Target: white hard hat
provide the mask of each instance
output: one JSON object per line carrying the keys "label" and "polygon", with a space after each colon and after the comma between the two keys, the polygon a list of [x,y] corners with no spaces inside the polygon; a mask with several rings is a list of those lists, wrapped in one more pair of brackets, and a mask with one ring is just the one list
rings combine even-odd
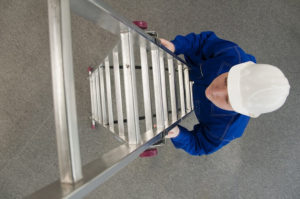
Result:
{"label": "white hard hat", "polygon": [[280,108],[284,103],[289,93],[290,86],[288,81],[280,69],[274,66],[266,64],[256,64],[250,61],[233,66],[230,70],[228,75],[227,84],[228,94],[230,103],[234,111],[252,117],[257,117],[263,113],[266,113],[274,111]]}

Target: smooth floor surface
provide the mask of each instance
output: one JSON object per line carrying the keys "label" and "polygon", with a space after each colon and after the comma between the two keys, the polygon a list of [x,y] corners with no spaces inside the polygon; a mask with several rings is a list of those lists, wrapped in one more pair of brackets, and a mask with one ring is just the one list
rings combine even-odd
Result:
{"label": "smooth floor surface", "polygon": [[[295,199],[300,198],[300,67],[300,2],[296,0],[264,0],[242,1],[192,0],[180,1],[170,0],[166,1],[154,0],[147,1],[133,0],[120,1],[116,0],[106,0],[115,10],[130,20],[144,20],[148,22],[149,29],[156,30],[161,37],[171,40],[177,35],[212,30],[216,32],[220,37],[236,42],[247,52],[254,55],[259,63],[267,63],[279,66],[289,80],[291,87],[290,94],[285,105],[278,111],[251,120],[243,136],[212,155],[199,157],[191,156],[183,151],[175,149],[170,141],[159,149],[159,155],[152,158],[138,158],[85,198],[92,199],[97,198],[114,199],[120,198],[137,199],[170,199],[194,198],[201,199]],[[43,187],[59,178],[58,169],[52,95],[47,9],[47,1],[21,0],[0,0],[0,199],[21,198]],[[90,112],[89,83],[87,79],[87,67],[100,63],[114,43],[116,38],[96,26],[73,14],[72,19],[73,53],[75,70],[77,105],[82,161],[85,164],[95,159],[105,152],[117,146],[118,142],[107,132],[101,128],[96,131],[91,130],[89,118]],[[182,123],[189,128],[193,128],[195,117],[191,117]]]}

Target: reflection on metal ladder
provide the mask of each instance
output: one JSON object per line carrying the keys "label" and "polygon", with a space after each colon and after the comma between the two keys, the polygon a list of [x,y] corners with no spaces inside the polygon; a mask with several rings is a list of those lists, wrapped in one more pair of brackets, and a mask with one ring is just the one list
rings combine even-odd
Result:
{"label": "reflection on metal ladder", "polygon": [[[114,174],[123,168],[151,146],[163,140],[166,133],[190,113],[193,109],[192,90],[192,84],[189,80],[189,70],[185,62],[160,44],[157,39],[144,32],[141,28],[146,29],[146,23],[136,22],[135,25],[111,10],[106,4],[99,0],[71,0],[71,10],[116,35],[121,39],[108,54],[102,63],[94,67],[89,67],[89,74],[91,101],[91,112],[92,128],[96,128],[96,124],[104,126],[120,140],[121,145],[107,153],[98,159],[82,167],[80,155],[78,135],[72,54],[70,18],[70,5],[68,0],[48,0],[51,59],[56,130],[60,176],[60,180],[53,183],[32,194],[27,198],[81,198],[96,188]],[[142,69],[136,72],[138,61]],[[152,69],[152,75],[148,72]],[[144,116],[139,115],[143,112]],[[144,153],[143,157],[148,155]]]}

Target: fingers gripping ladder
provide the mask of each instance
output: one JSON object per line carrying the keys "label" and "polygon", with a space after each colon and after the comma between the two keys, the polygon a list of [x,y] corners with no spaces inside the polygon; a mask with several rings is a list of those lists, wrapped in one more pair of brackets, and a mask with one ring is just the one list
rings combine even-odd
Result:
{"label": "fingers gripping ladder", "polygon": [[[96,188],[110,177],[136,158],[144,151],[163,138],[165,134],[193,110],[192,89],[192,84],[189,80],[189,68],[185,62],[160,44],[157,39],[150,36],[131,22],[116,13],[108,6],[99,0],[53,0],[48,0],[49,23],[53,88],[54,106],[60,173],[61,179],[32,194],[27,198],[81,198]],[[120,140],[121,145],[94,161],[82,167],[81,162],[79,146],[73,69],[71,37],[70,8],[74,12],[101,27],[118,36],[120,40],[99,65],[89,68],[89,76],[91,100],[91,111],[92,129],[97,125],[102,125],[115,135]]]}

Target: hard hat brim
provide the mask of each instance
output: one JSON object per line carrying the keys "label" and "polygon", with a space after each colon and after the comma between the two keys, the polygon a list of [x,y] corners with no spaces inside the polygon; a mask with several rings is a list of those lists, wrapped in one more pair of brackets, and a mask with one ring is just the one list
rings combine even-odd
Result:
{"label": "hard hat brim", "polygon": [[241,82],[241,71],[245,69],[246,68],[253,66],[255,63],[250,61],[248,62],[247,62],[239,64],[236,65],[231,68],[228,74],[227,86],[229,101],[234,111],[239,113],[245,115],[252,117],[258,117],[258,115],[256,115],[249,113],[247,109],[243,108],[245,107],[243,104],[243,98],[240,85],[241,85],[240,80]]}

